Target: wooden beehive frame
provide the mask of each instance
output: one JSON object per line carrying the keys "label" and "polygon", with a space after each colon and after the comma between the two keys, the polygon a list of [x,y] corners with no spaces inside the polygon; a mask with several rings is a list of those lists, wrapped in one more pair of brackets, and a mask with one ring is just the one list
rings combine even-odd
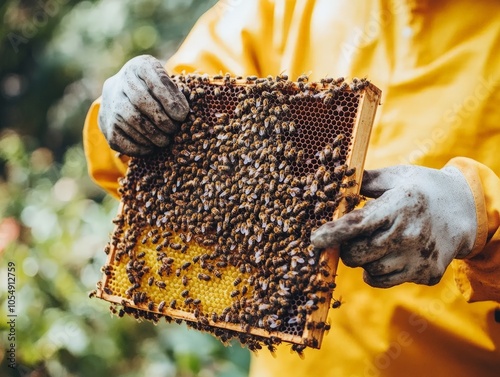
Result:
{"label": "wooden beehive frame", "polygon": [[[365,84],[359,91],[359,100],[351,137],[351,147],[345,162],[349,168],[355,168],[354,178],[357,182],[361,182],[364,162],[368,145],[371,129],[375,114],[380,98],[380,91],[371,84]],[[255,335],[259,337],[268,338],[272,336],[287,342],[319,348],[323,337],[324,328],[308,328],[304,326],[302,336],[288,333],[271,331],[257,327],[252,327],[243,331],[240,324],[220,321],[214,322],[208,318],[208,324],[211,326]],[[146,312],[150,311],[146,303],[135,304],[131,299],[106,292],[106,288],[110,281],[111,277],[104,273],[102,281],[98,284],[97,297],[116,304],[138,309]],[[318,305],[319,308],[308,315],[306,322],[325,322],[327,317],[333,291],[319,293],[325,298],[323,305]],[[332,249],[323,251],[320,257],[320,263],[324,261],[328,264],[329,269],[332,273],[327,277],[320,277],[327,282],[334,283],[338,260],[338,250]],[[199,320],[194,313],[165,306],[163,311],[153,310],[155,313],[195,323]],[[346,201],[341,201],[335,212],[333,219],[340,217],[348,209]],[[360,184],[342,189],[344,195],[357,195]],[[115,263],[116,248],[111,247],[108,256],[107,265]],[[215,81],[211,80],[210,85],[228,85],[225,81]],[[230,85],[248,85],[240,80]],[[123,202],[119,210],[120,214],[123,209]]]}
{"label": "wooden beehive frame", "polygon": [[[362,181],[364,165],[369,143],[371,131],[378,105],[379,105],[381,93],[379,89],[372,85],[366,88],[361,97],[352,136],[353,144],[351,151],[346,162],[349,168],[355,168],[355,180],[360,183]],[[324,249],[319,262],[325,260],[332,271],[336,272],[339,260],[339,248]],[[320,348],[323,337],[324,329],[308,329],[306,327],[302,338],[309,339],[318,339],[318,348]],[[316,322],[323,321],[327,318],[330,305],[320,306],[319,310],[313,312],[311,320]],[[342,201],[334,214],[333,220],[337,219],[343,215],[346,211],[347,202]],[[345,194],[359,194],[360,184],[359,185],[345,189]],[[327,303],[330,303],[332,298],[332,290],[323,294]],[[332,281],[334,282],[335,272],[332,276]]]}

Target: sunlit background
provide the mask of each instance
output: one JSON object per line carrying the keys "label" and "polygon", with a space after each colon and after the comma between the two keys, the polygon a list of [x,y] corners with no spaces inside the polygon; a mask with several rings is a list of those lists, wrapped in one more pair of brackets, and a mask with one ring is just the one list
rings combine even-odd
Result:
{"label": "sunlit background", "polygon": [[[117,211],[117,203],[89,180],[80,136],[85,115],[92,101],[99,96],[103,81],[133,56],[149,53],[164,61],[174,52],[195,21],[216,0],[94,0],[90,1],[52,0],[27,1],[3,0],[0,6],[0,185],[0,376],[58,377],[63,376],[149,376],[246,376],[248,367],[249,353],[236,345],[226,348],[213,338],[178,325],[139,323],[130,318],[111,317],[106,302],[87,297],[101,276],[100,269],[105,260],[103,249],[112,228],[111,220]],[[16,267],[16,333],[17,369],[8,368],[7,354],[7,262],[14,262]]]}

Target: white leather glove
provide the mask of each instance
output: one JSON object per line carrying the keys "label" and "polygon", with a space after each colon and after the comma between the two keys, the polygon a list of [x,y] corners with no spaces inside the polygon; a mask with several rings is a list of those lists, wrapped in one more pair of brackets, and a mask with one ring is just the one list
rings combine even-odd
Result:
{"label": "white leather glove", "polygon": [[178,121],[184,120],[190,108],[185,97],[171,80],[160,62],[152,56],[143,55],[133,58],[126,63],[117,74],[106,80],[103,87],[102,99],[99,114],[99,126],[112,149],[130,156],[138,156],[150,153],[159,147],[165,147],[170,141],[169,135],[178,129]]}
{"label": "white leather glove", "polygon": [[465,178],[457,168],[448,167],[438,170],[415,166],[395,166],[379,170],[365,171],[361,190],[362,194],[376,199],[368,201],[364,207],[346,214],[338,220],[324,224],[311,235],[311,242],[315,247],[326,248],[340,245],[340,257],[347,266],[364,268],[364,281],[372,286],[386,288],[406,282],[411,282],[428,285],[437,284],[453,259],[466,257],[472,249],[476,238],[477,224],[475,204],[472,192]]}

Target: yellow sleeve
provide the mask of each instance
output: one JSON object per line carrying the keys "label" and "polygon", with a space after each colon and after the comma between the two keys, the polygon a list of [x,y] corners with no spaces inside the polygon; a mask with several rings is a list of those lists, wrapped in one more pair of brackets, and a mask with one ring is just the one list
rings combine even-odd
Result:
{"label": "yellow sleeve", "polygon": [[456,283],[465,298],[470,302],[493,300],[500,302],[500,179],[491,169],[480,163],[468,158],[459,157],[451,160],[448,164],[459,168],[465,176],[470,186],[475,200],[478,226],[476,241],[472,252],[464,259],[453,261],[452,265],[454,270]]}
{"label": "yellow sleeve", "polygon": [[116,198],[120,198],[117,191],[119,186],[118,179],[125,175],[127,167],[127,157],[119,157],[118,153],[112,150],[109,146],[104,136],[98,126],[98,114],[100,106],[100,97],[92,104],[85,121],[83,132],[83,139],[84,149],[87,161],[89,174],[94,181],[109,193]]}
{"label": "yellow sleeve", "polygon": [[[220,1],[199,19],[177,52],[166,64],[167,71],[172,74],[183,71],[213,74],[230,72],[235,75],[266,75],[273,72],[274,62],[278,62],[281,43],[284,34],[283,29],[279,27],[279,33],[273,37],[273,15],[277,17],[282,15],[274,15],[274,3],[270,1],[258,1],[232,2]],[[110,149],[98,126],[98,117],[100,98],[92,104],[87,116],[84,127],[83,136],[84,147],[87,160],[89,173],[94,181],[112,195],[118,198],[118,179],[125,174],[127,166],[127,160],[119,157],[116,152]],[[267,72],[262,72],[260,67],[266,67]]]}
{"label": "yellow sleeve", "polygon": [[229,72],[234,75],[255,75],[259,76],[276,75],[280,66],[286,33],[286,27],[283,16],[291,12],[295,1],[282,1],[261,0],[259,1],[244,1],[234,2],[220,1],[200,18],[178,50],[171,59],[167,62],[166,66],[168,73],[194,72],[216,74]]}

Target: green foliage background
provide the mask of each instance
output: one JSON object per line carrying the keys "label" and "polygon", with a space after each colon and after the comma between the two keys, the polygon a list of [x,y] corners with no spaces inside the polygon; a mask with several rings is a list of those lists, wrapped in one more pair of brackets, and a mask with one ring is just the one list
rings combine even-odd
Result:
{"label": "green foliage background", "polygon": [[[102,0],[80,1],[66,0],[3,0],[0,9],[0,225],[0,376],[53,376],[183,376],[245,376],[248,372],[249,353],[236,345],[226,348],[213,338],[178,325],[139,323],[130,318],[111,317],[105,302],[87,296],[101,276],[100,269],[106,259],[102,249],[107,241],[117,207],[116,201],[106,195],[88,179],[81,143],[81,131],[85,115],[91,103],[100,93],[103,81],[118,70],[128,59],[139,54],[152,54],[164,61],[173,53],[198,17],[216,1],[192,0]],[[16,338],[17,368],[8,368],[7,351],[7,262],[14,262],[16,267]],[[3,249],[2,237],[15,238]],[[12,225],[6,231],[6,222]]]}

